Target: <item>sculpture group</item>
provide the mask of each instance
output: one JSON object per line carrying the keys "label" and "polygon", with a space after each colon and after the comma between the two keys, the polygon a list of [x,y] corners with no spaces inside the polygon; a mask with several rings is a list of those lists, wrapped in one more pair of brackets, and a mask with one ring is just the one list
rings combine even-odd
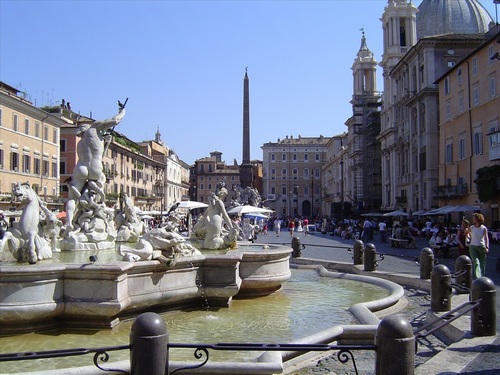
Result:
{"label": "sculpture group", "polygon": [[[78,159],[69,184],[69,196],[66,206],[66,222],[64,226],[54,213],[47,209],[46,204],[27,183],[17,183],[13,190],[13,197],[22,205],[22,214],[19,221],[7,231],[0,241],[0,260],[8,259],[8,253],[20,262],[28,261],[32,265],[39,260],[50,259],[55,251],[95,250],[115,248],[115,242],[131,243],[120,245],[120,252],[124,260],[132,261],[158,259],[167,265],[178,256],[188,256],[200,253],[179,232],[179,224],[184,219],[183,215],[174,208],[169,212],[167,220],[161,227],[145,232],[145,225],[137,214],[131,198],[126,194],[120,194],[120,208],[107,208],[104,186],[106,179],[103,169],[103,157],[107,150],[112,139],[112,130],[125,117],[125,105],[119,102],[118,114],[108,120],[98,121],[86,119],[77,123],[81,139],[77,146]],[[202,249],[227,249],[237,247],[237,240],[243,238],[240,227],[232,222],[227,213],[224,202],[228,192],[224,183],[220,183],[209,199],[208,206],[193,228],[194,238]],[[231,202],[232,206],[247,204],[257,206],[261,201],[258,192],[252,188],[232,187],[236,197]]]}

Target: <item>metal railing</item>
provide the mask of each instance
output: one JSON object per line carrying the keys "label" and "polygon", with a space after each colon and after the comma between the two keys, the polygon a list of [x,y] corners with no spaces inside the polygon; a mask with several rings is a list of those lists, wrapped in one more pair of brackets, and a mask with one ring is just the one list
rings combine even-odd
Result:
{"label": "metal railing", "polygon": [[[340,363],[346,364],[351,360],[353,364],[354,372],[358,375],[358,371],[354,355],[352,351],[357,350],[364,350],[377,351],[377,345],[340,345],[318,344],[289,344],[235,343],[199,344],[169,343],[167,350],[174,349],[194,349],[193,356],[202,362],[196,364],[177,368],[168,373],[168,362],[164,373],[170,375],[179,372],[201,368],[208,362],[210,357],[209,350],[226,351],[255,351],[264,352],[268,351],[319,352],[332,351],[337,350],[337,358]],[[131,373],[122,369],[106,368],[100,363],[107,363],[111,357],[107,352],[122,350],[131,350],[131,345],[123,345],[117,346],[94,348],[81,348],[57,350],[17,353],[0,354],[0,362],[43,359],[52,358],[87,355],[94,353],[93,360],[94,365],[102,371],[129,374]]]}

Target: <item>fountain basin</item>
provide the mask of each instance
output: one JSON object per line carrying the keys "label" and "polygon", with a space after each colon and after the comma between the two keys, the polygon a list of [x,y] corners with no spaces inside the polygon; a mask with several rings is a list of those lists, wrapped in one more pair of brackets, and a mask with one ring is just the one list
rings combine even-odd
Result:
{"label": "fountain basin", "polygon": [[233,297],[240,295],[244,297],[269,294],[277,290],[290,277],[289,260],[292,249],[285,246],[270,246],[252,245],[220,255],[203,255],[181,258],[172,266],[166,266],[157,261],[129,262],[116,261],[107,264],[57,263],[52,262],[45,264],[42,260],[35,265],[20,265],[14,264],[0,265],[0,334],[9,334],[55,328],[113,328],[123,319],[136,315],[142,311],[163,310],[174,307],[199,306],[204,303],[213,306],[229,306]]}

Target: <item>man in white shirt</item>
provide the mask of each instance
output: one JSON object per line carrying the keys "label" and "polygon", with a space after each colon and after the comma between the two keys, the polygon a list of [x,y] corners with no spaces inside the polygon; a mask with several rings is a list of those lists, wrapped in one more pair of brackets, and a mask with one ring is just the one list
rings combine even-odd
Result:
{"label": "man in white shirt", "polygon": [[386,236],[387,225],[383,219],[378,225],[380,234],[380,240],[382,243],[386,243],[387,241],[387,234]]}

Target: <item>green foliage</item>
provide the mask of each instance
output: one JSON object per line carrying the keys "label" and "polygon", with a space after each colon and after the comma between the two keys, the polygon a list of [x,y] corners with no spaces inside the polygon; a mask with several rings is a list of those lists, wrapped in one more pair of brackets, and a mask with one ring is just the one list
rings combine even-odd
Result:
{"label": "green foliage", "polygon": [[498,185],[497,181],[500,179],[500,165],[495,165],[491,166],[483,167],[476,171],[477,178],[473,181],[475,182],[478,193],[478,197],[480,202],[487,202],[492,200],[499,196]]}

